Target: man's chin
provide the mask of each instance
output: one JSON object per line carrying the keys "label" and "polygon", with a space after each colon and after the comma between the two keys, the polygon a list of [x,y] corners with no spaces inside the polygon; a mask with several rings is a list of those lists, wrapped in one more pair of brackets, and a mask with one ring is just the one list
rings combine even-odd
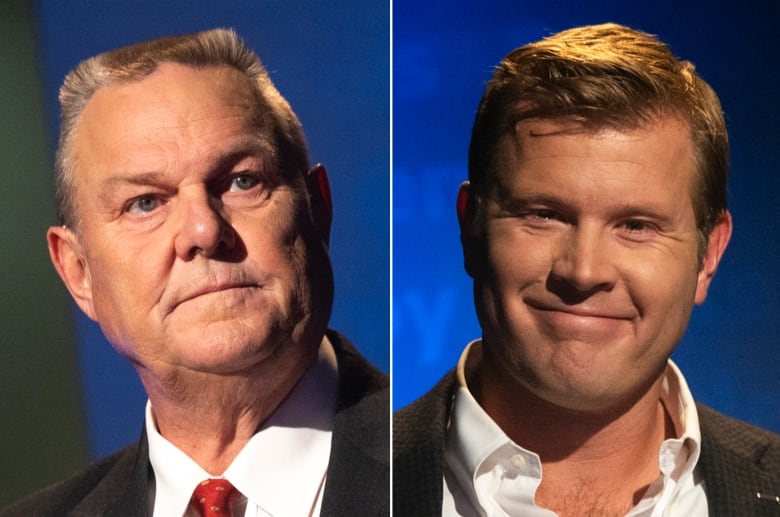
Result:
{"label": "man's chin", "polygon": [[180,326],[170,343],[179,343],[178,346],[166,347],[170,349],[178,349],[181,357],[192,357],[195,362],[199,360],[205,364],[261,360],[270,355],[284,343],[290,341],[290,335],[279,325],[273,325],[268,322],[224,320],[219,319],[206,322],[200,321],[196,324]]}

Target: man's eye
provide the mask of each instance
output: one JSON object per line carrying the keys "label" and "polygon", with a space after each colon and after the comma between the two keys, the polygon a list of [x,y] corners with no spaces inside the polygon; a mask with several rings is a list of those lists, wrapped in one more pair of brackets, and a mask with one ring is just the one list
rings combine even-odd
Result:
{"label": "man's eye", "polygon": [[537,219],[548,220],[554,220],[560,218],[558,214],[554,210],[546,209],[540,209],[533,212],[532,216]]}
{"label": "man's eye", "polygon": [[250,190],[251,189],[260,183],[259,178],[255,176],[247,174],[242,174],[233,177],[230,181],[229,188],[228,190],[231,192],[242,191]]}
{"label": "man's eye", "polygon": [[624,223],[624,228],[631,232],[638,232],[646,230],[648,228],[648,224],[642,221],[636,220],[631,220]]}
{"label": "man's eye", "polygon": [[146,195],[137,198],[129,205],[127,211],[134,213],[148,213],[158,208],[160,201],[157,197],[150,195]]}

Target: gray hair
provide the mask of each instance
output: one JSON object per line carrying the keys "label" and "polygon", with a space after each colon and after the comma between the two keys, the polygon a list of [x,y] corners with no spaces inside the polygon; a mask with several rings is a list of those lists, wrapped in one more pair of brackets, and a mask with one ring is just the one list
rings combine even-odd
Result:
{"label": "gray hair", "polygon": [[168,37],[147,41],[106,52],[83,61],[66,76],[58,94],[61,108],[60,135],[55,160],[56,208],[61,225],[78,226],[78,218],[75,203],[75,190],[74,173],[78,164],[73,152],[74,133],[84,108],[94,93],[100,88],[142,80],[156,70],[160,64],[170,62],[191,66],[196,68],[210,66],[230,66],[244,74],[255,88],[259,103],[266,105],[270,112],[273,144],[278,155],[280,169],[290,174],[297,172],[303,174],[309,167],[308,150],[300,123],[287,102],[276,89],[259,58],[232,29],[214,29],[194,34]]}

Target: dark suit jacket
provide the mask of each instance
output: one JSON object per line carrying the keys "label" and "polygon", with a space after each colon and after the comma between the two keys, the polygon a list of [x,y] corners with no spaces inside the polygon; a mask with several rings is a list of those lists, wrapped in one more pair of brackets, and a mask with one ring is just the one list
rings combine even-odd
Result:
{"label": "dark suit jacket", "polygon": [[[777,502],[757,499],[757,492],[780,495],[780,436],[725,416],[703,406],[698,406],[702,436],[702,446],[699,467],[704,478],[710,515],[716,517],[780,516],[780,506]],[[393,514],[399,516],[432,517],[441,515],[443,490],[443,455],[446,425],[449,420],[451,402],[457,383],[454,373],[450,372],[429,392],[420,399],[395,413],[393,424]]]}
{"label": "dark suit jacket", "polygon": [[[328,336],[335,349],[338,360],[340,382],[327,477],[323,496],[321,516],[389,516],[389,393],[387,377],[366,362],[343,336],[329,330]],[[1,517],[52,517],[56,516],[81,517],[139,517],[148,515],[149,482],[154,479],[148,456],[148,445],[144,434],[140,441],[94,464],[73,477],[40,491],[1,511]]]}

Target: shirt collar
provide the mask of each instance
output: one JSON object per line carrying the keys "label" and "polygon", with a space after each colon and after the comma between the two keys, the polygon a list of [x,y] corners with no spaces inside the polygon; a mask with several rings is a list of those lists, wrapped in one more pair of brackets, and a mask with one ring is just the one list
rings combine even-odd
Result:
{"label": "shirt collar", "polygon": [[[307,370],[285,399],[240,452],[223,474],[247,499],[247,506],[253,505],[274,516],[295,515],[309,515],[320,497],[329,458],[333,416],[335,411],[338,382],[337,364],[334,348],[325,336],[319,350],[318,358]],[[155,424],[151,403],[147,401],[146,414],[146,428],[149,445],[149,456],[155,475],[154,515],[184,515],[193,492],[199,482],[212,476],[158,432]]]}
{"label": "shirt collar", "polygon": [[467,472],[475,473],[488,456],[503,445],[511,441],[501,429],[482,408],[469,390],[467,382],[468,372],[472,371],[481,361],[482,352],[481,340],[475,340],[468,344],[461,356],[457,366],[456,373],[458,385],[455,396],[450,427],[449,438],[453,440],[454,449],[459,451],[458,459]]}
{"label": "shirt collar", "polygon": [[[486,508],[492,506],[480,492],[480,476],[490,476],[502,464],[511,463],[519,473],[518,479],[522,479],[522,490],[525,494],[512,493],[513,498],[532,505],[535,491],[541,481],[541,461],[537,454],[514,443],[487,414],[469,391],[467,379],[482,359],[481,340],[475,340],[467,345],[461,356],[456,369],[458,387],[454,395],[452,416],[449,423],[445,456],[448,467],[457,480],[463,492],[476,506]],[[653,506],[661,500],[666,502],[675,497],[675,488],[680,486],[692,473],[699,458],[701,438],[698,416],[693,398],[680,369],[669,359],[662,384],[661,400],[673,422],[677,437],[665,440],[659,450],[659,466],[662,474],[636,509]]]}
{"label": "shirt collar", "polygon": [[193,492],[198,483],[208,478],[213,477],[189,457],[161,435],[159,433],[155,424],[150,401],[146,403],[146,431],[149,449],[149,459],[155,474],[153,515],[184,515]]}

